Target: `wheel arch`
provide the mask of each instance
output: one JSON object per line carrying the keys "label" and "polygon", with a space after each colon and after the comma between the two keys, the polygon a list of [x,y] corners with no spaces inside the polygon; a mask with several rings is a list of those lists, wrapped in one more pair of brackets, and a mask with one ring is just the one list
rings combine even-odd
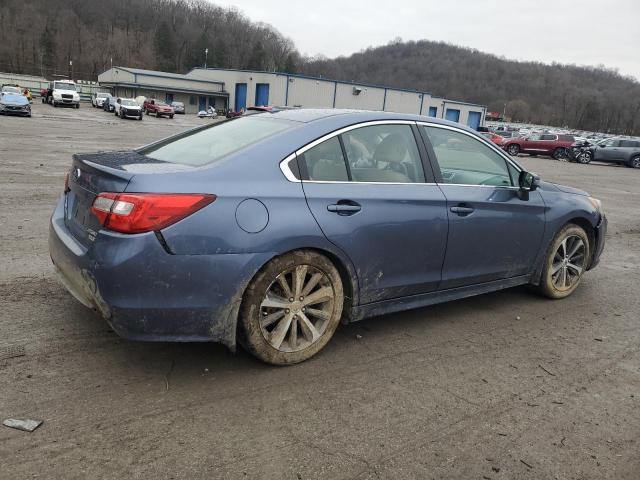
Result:
{"label": "wheel arch", "polygon": [[304,251],[312,251],[326,257],[337,269],[343,284],[344,298],[342,321],[344,323],[348,322],[352,316],[353,307],[358,304],[358,293],[359,295],[357,276],[354,268],[350,261],[344,254],[337,252],[333,249],[320,246],[314,246],[312,247],[299,247],[280,252],[269,257],[255,270],[251,276],[242,286],[241,293],[236,296],[237,300],[232,302],[234,306],[228,319],[227,326],[227,340],[225,343],[231,350],[235,350],[239,333],[238,326],[241,306],[244,301],[247,290],[258,274],[260,274],[268,264],[276,258],[295,252]]}
{"label": "wheel arch", "polygon": [[566,220],[555,229],[549,239],[543,251],[543,256],[537,261],[537,265],[531,278],[531,283],[535,285],[539,285],[545,260],[556,236],[562,229],[571,224],[576,225],[583,229],[586,233],[589,241],[589,257],[588,265],[591,266],[595,252],[597,248],[595,227],[590,219],[580,216],[575,216]]}

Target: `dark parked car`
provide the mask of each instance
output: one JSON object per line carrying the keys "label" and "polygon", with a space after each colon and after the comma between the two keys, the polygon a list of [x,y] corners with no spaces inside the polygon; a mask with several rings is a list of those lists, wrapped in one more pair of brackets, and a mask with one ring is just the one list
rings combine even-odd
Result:
{"label": "dark parked car", "polygon": [[521,137],[511,138],[503,144],[504,149],[511,155],[515,156],[521,153],[527,153],[531,155],[541,155],[550,156],[555,159],[559,160],[567,158],[568,149],[571,147],[575,140],[573,136],[558,134],[544,133],[531,135],[523,138]]}
{"label": "dark parked car", "polygon": [[103,101],[102,107],[104,111],[111,112],[115,112],[115,107],[117,98],[109,94],[107,94]]}
{"label": "dark parked car", "polygon": [[175,101],[171,103],[171,107],[174,109],[174,113],[177,114],[185,114],[185,107],[183,102],[182,102]]}
{"label": "dark parked car", "polygon": [[221,342],[234,349],[238,340],[257,357],[272,364],[290,364],[306,360],[324,347],[340,323],[531,283],[548,298],[563,298],[575,291],[585,272],[597,265],[604,245],[607,222],[599,201],[578,189],[545,182],[526,171],[501,150],[467,127],[438,119],[392,113],[301,109],[267,112],[203,126],[133,151],[74,155],[64,191],[51,217],[49,244],[51,257],[64,285],[84,305],[98,309],[118,334],[136,340]]}
{"label": "dark parked car", "polygon": [[623,164],[630,167],[636,168],[640,168],[640,140],[628,139],[619,139],[613,138],[600,143],[590,148],[591,154],[591,159],[597,161]]}
{"label": "dark parked car", "polygon": [[31,109],[28,98],[19,93],[10,93],[7,92],[0,94],[0,114],[7,115],[18,115],[31,117]]}

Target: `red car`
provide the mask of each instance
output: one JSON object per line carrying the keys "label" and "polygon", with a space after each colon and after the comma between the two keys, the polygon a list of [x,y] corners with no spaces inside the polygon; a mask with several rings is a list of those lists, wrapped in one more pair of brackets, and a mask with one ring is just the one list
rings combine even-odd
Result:
{"label": "red car", "polygon": [[573,136],[558,134],[545,133],[541,134],[534,134],[524,138],[506,138],[502,146],[511,156],[516,156],[520,153],[527,153],[533,155],[543,155],[550,156],[557,160],[567,158],[568,150],[575,141]]}
{"label": "red car", "polygon": [[173,107],[163,102],[157,101],[153,99],[149,99],[144,101],[143,106],[144,113],[148,115],[152,112],[156,117],[167,116],[172,119],[175,113]]}
{"label": "red car", "polygon": [[506,139],[503,137],[499,135],[492,132],[484,132],[481,134],[498,146],[502,147],[503,144]]}

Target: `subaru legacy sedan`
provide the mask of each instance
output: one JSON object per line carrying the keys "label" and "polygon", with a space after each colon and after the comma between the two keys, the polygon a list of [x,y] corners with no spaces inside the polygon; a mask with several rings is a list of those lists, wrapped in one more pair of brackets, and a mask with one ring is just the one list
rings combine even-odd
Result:
{"label": "subaru legacy sedan", "polygon": [[201,127],[135,150],[75,155],[60,199],[50,220],[50,254],[63,285],[83,304],[99,311],[118,334],[133,340],[221,342],[233,350],[238,342],[260,359],[271,364],[293,364],[310,358],[327,344],[341,321],[348,322],[530,283],[552,300],[568,296],[577,288],[586,272],[598,263],[604,244],[607,221],[600,201],[574,188],[546,182],[526,171],[498,147],[466,127],[439,119],[392,113],[334,110],[274,110]]}

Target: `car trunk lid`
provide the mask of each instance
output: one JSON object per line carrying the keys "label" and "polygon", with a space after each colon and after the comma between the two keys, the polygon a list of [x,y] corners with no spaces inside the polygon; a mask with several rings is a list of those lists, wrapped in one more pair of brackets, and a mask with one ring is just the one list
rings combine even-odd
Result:
{"label": "car trunk lid", "polygon": [[94,239],[101,226],[96,216],[92,214],[91,207],[96,196],[102,192],[110,192],[119,193],[124,191],[134,174],[125,169],[126,165],[138,162],[141,155],[135,152],[109,152],[111,153],[77,154],[73,156],[72,168],[69,172],[68,189],[65,195],[65,223],[73,235],[81,242],[86,245],[90,244]]}

